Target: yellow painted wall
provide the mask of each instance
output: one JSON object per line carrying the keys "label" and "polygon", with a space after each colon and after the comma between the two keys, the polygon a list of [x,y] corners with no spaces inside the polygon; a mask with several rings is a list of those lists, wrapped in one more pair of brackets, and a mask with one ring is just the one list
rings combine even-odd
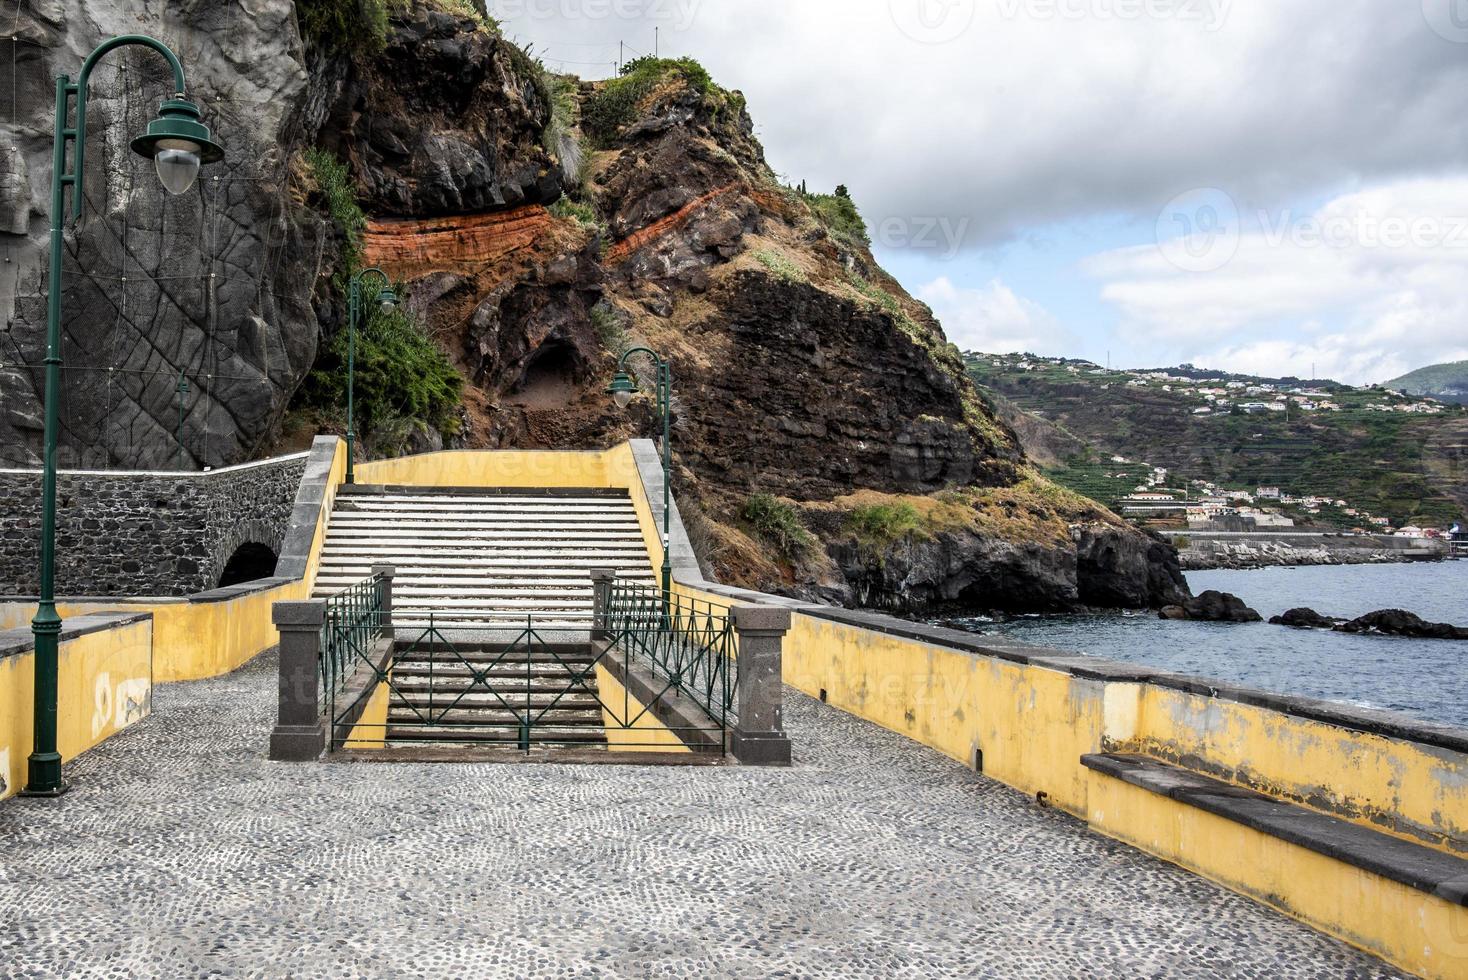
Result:
{"label": "yellow painted wall", "polygon": [[388,683],[377,683],[362,714],[343,744],[343,748],[354,750],[377,750],[385,748],[385,744],[391,689]]}
{"label": "yellow painted wall", "polygon": [[1090,772],[1089,823],[1093,828],[1164,859],[1180,865],[1277,908],[1391,962],[1426,977],[1460,980],[1468,974],[1468,908],[1379,876],[1232,821],[1170,799],[1100,773]]}
{"label": "yellow painted wall", "polygon": [[598,488],[611,486],[606,458],[616,450],[575,452],[549,451],[464,451],[439,452],[359,464],[356,468],[357,483],[433,487],[487,487],[540,488],[563,487]]}
{"label": "yellow painted wall", "polygon": [[[146,620],[117,628],[89,633],[60,643],[58,666],[58,750],[66,762],[151,713],[152,687],[152,624]],[[34,708],[34,652],[29,652],[0,659],[0,782],[0,800],[22,790],[26,777],[26,763],[33,744]]]}
{"label": "yellow painted wall", "polygon": [[609,751],[617,752],[655,752],[690,753],[691,749],[652,712],[628,692],[623,684],[599,662],[596,666],[598,690],[602,705]]}
{"label": "yellow painted wall", "polygon": [[1113,750],[1138,752],[1207,769],[1212,775],[1379,829],[1445,849],[1468,852],[1468,755],[1288,716],[1272,710],[1149,685],[1138,685],[1138,728],[1129,739],[1124,732],[1115,732]]}

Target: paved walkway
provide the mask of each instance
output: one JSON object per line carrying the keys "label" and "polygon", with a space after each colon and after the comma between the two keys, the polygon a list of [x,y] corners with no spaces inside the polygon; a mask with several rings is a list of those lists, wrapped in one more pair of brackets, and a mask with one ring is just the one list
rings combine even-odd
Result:
{"label": "paved walkway", "polygon": [[0,976],[660,976],[1357,977],[1392,975],[1382,965],[1242,898],[1094,834],[1070,819],[900,738],[795,694],[787,711],[799,758],[795,770],[461,765],[280,765],[263,759],[275,686],[274,659],[264,658],[228,678],[160,689],[153,717],[68,767],[77,789],[61,801],[0,802]]}

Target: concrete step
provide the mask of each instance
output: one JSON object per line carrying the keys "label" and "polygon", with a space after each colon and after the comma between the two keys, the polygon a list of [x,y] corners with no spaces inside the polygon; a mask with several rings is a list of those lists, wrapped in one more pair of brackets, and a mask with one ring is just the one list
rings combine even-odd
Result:
{"label": "concrete step", "polygon": [[449,689],[435,685],[431,692],[428,683],[407,683],[394,680],[389,708],[390,712],[408,704],[426,711],[432,702],[440,711],[450,707],[467,709],[474,708],[482,709],[539,710],[548,709],[594,711],[601,710],[594,689],[589,691],[582,689],[569,690],[565,683],[536,685],[527,693],[523,685],[516,689],[507,688],[496,691]]}
{"label": "concrete step", "polygon": [[[396,708],[389,712],[388,725],[425,726],[430,722],[435,726],[451,725],[457,728],[490,729],[518,729],[523,715],[508,710],[468,709],[452,709],[444,712],[441,707],[430,714],[425,710],[421,716],[406,708]],[[604,734],[604,717],[599,707],[593,711],[532,709],[530,716],[533,731],[549,727],[561,729],[594,730],[599,734]]]}
{"label": "concrete step", "polygon": [[[507,726],[503,728],[487,728],[429,727],[404,724],[388,726],[387,742],[431,742],[447,746],[478,747],[500,746],[512,748],[518,744],[518,730]],[[607,744],[605,733],[594,729],[546,727],[537,726],[531,730],[530,745],[565,744],[584,745],[588,747]]]}

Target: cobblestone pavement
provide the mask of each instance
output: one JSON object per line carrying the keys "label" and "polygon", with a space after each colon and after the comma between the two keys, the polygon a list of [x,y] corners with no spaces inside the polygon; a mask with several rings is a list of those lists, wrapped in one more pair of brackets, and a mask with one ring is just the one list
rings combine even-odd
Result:
{"label": "cobblestone pavement", "polygon": [[282,765],[264,760],[275,685],[275,661],[267,656],[226,678],[159,689],[152,718],[104,744],[67,768],[76,789],[61,801],[9,800],[0,806],[0,976],[642,976],[1366,977],[1391,975],[1381,963],[1197,878],[1091,833],[1077,822],[895,735],[792,693],[786,710],[798,757],[794,770],[472,765]]}

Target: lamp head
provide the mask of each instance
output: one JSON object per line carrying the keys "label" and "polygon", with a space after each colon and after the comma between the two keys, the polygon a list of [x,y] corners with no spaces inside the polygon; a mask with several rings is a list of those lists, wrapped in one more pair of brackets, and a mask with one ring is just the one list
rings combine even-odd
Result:
{"label": "lamp head", "polygon": [[175,195],[182,194],[192,186],[201,164],[212,163],[222,160],[224,156],[223,148],[212,141],[209,128],[200,121],[200,111],[194,103],[182,98],[164,100],[160,107],[158,118],[150,122],[145,133],[130,142],[134,152],[154,160],[160,181],[168,192]]}
{"label": "lamp head", "polygon": [[398,299],[394,291],[389,288],[385,288],[380,291],[378,297],[380,310],[384,314],[388,314],[394,311],[398,307],[399,303]]}
{"label": "lamp head", "polygon": [[618,371],[607,390],[619,408],[626,409],[638,389],[635,381],[624,371]]}

